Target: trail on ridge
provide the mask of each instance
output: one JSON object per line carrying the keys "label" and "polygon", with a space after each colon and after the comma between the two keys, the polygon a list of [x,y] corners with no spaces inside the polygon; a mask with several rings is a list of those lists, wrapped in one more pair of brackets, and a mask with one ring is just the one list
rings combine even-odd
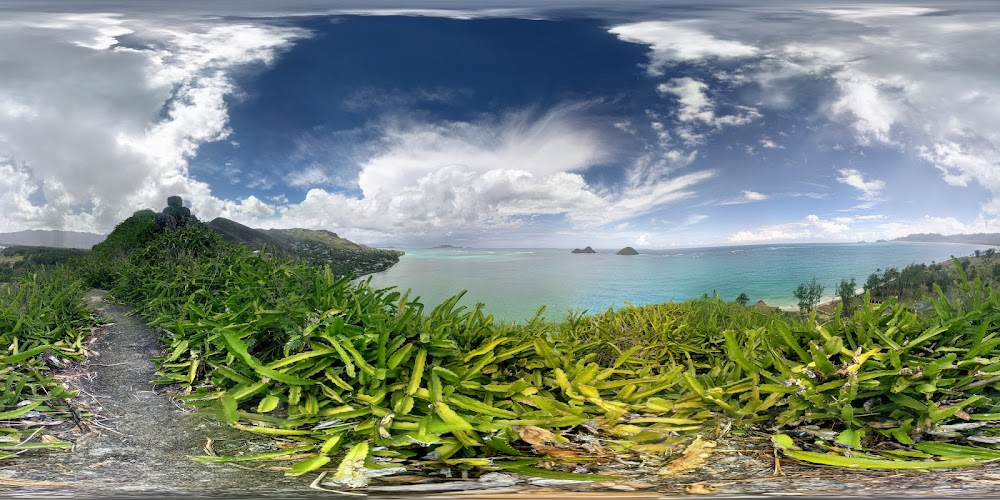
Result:
{"label": "trail on ridge", "polygon": [[76,444],[72,451],[48,450],[30,451],[18,457],[0,462],[0,494],[32,495],[58,493],[78,495],[126,495],[148,492],[189,496],[331,496],[308,488],[312,477],[287,477],[280,471],[267,470],[273,464],[253,462],[237,465],[192,462],[190,456],[205,455],[207,442],[220,456],[272,451],[270,439],[234,429],[210,416],[194,412],[171,400],[164,392],[164,386],[149,384],[155,377],[155,366],[149,358],[163,354],[158,332],[143,323],[140,318],[127,315],[131,308],[107,302],[102,291],[92,291],[87,297],[88,305],[110,324],[97,330],[87,348],[92,353],[85,363],[72,367],[59,375],[71,388],[79,389],[79,395],[70,403],[77,409],[94,414],[81,432],[71,421],[63,428],[51,427],[49,432]]}

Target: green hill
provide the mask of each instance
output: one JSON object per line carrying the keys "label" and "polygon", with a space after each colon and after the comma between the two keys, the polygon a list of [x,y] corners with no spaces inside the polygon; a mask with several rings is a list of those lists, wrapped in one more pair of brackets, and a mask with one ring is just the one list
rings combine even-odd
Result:
{"label": "green hill", "polygon": [[244,244],[256,250],[268,250],[301,258],[312,264],[321,265],[329,265],[335,274],[344,275],[352,273],[359,276],[385,270],[395,264],[403,253],[399,251],[379,249],[355,243],[329,231],[297,228],[287,229],[255,229],[225,218],[218,217],[209,222],[208,226],[222,236],[224,240],[236,244]]}
{"label": "green hill", "polygon": [[264,230],[252,228],[225,218],[217,218],[207,223],[203,222],[184,208],[180,197],[171,197],[168,201],[168,206],[159,213],[148,209],[140,210],[117,225],[104,241],[94,246],[88,257],[89,264],[83,267],[85,280],[89,286],[106,289],[111,287],[124,262],[137,250],[142,248],[164,231],[174,231],[183,226],[191,224],[210,229],[228,243],[235,245],[245,245],[256,251],[302,259],[312,265],[328,265],[333,273],[338,276],[354,275],[359,276],[385,270],[397,263],[402,252],[394,250],[383,250],[357,244],[328,231],[301,229]]}

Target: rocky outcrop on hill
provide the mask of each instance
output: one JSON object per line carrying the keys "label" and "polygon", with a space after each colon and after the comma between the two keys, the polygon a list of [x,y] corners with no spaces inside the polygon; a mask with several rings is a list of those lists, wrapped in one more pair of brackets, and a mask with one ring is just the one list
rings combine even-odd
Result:
{"label": "rocky outcrop on hill", "polygon": [[617,252],[616,255],[638,255],[639,253],[634,248],[627,246]]}
{"label": "rocky outcrop on hill", "polygon": [[583,249],[576,248],[570,253],[577,254],[592,254],[597,253],[597,252],[593,250],[590,246],[588,246]]}

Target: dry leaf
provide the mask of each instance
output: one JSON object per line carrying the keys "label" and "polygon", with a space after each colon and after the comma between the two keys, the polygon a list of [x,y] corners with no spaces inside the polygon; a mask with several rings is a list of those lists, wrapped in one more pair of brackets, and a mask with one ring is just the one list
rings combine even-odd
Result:
{"label": "dry leaf", "polygon": [[657,471],[657,474],[664,476],[675,476],[683,474],[701,466],[712,453],[717,444],[713,441],[702,440],[700,436],[690,443],[686,448],[682,456],[676,459]]}
{"label": "dry leaf", "polygon": [[532,447],[536,454],[545,455],[557,458],[576,458],[582,456],[579,450],[565,448],[561,448],[545,445],[536,445]]}
{"label": "dry leaf", "polygon": [[533,445],[540,445],[549,442],[555,441],[555,436],[551,431],[534,426],[519,426],[517,431],[523,441]]}
{"label": "dry leaf", "polygon": [[206,443],[203,448],[206,454],[212,456],[216,456],[216,452],[215,452],[213,444],[214,442],[212,438],[208,437],[206,439]]}
{"label": "dry leaf", "polygon": [[692,483],[685,486],[685,492],[688,494],[715,494],[715,488],[709,484],[702,482]]}

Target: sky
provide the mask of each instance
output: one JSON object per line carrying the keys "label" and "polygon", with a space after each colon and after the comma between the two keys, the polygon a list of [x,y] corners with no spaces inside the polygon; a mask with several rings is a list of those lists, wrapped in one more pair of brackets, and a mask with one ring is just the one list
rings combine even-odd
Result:
{"label": "sky", "polygon": [[598,1],[342,1],[283,0],[192,2],[184,0],[0,0],[0,232],[51,228],[105,233],[140,208],[162,209],[175,193],[204,221],[222,216],[255,227],[326,229],[360,243],[382,246],[564,247],[641,248],[890,239],[912,233],[1000,232],[1000,7],[993,1],[856,3],[770,0],[761,2]]}

